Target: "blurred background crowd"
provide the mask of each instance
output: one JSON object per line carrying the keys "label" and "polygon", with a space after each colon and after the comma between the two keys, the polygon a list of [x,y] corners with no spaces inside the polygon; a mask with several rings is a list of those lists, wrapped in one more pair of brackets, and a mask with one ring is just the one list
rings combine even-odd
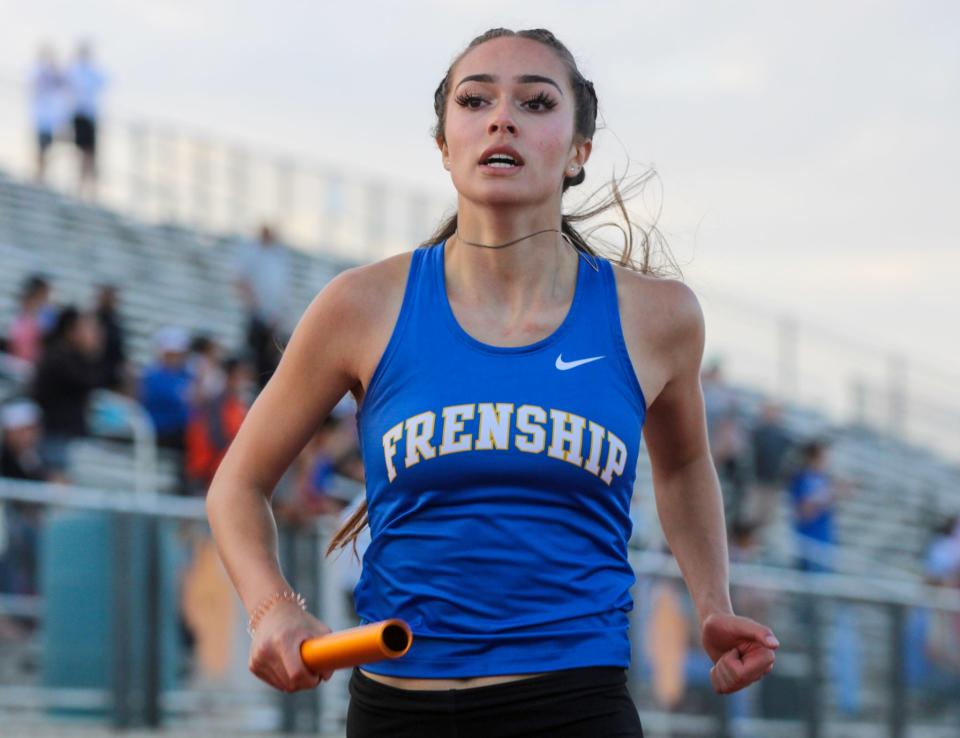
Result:
{"label": "blurred background crowd", "polygon": [[[73,441],[91,436],[91,395],[100,388],[140,404],[151,422],[157,448],[171,450],[177,471],[173,494],[202,497],[254,398],[273,374],[288,336],[286,298],[290,288],[288,258],[266,225],[254,240],[239,246],[234,265],[234,286],[246,312],[244,326],[245,344],[227,349],[220,337],[169,324],[152,335],[154,356],[140,367],[128,358],[125,329],[118,306],[121,297],[114,285],[98,284],[92,305],[57,304],[52,282],[42,274],[28,275],[19,292],[17,310],[0,336],[0,350],[8,366],[15,367],[22,393],[6,399],[0,410],[2,430],[2,476],[13,479],[71,483],[68,448]],[[336,515],[356,497],[357,488],[342,481],[362,482],[363,473],[350,398],[345,398],[318,430],[296,463],[294,483],[276,501],[285,520]],[[6,531],[0,579],[0,592],[35,594],[36,531],[17,533],[31,527],[16,508],[3,515]]]}

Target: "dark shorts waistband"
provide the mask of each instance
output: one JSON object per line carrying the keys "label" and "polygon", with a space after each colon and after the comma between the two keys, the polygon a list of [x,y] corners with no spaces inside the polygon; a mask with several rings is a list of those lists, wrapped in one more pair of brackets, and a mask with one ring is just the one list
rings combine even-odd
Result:
{"label": "dark shorts waistband", "polygon": [[362,701],[375,700],[382,705],[388,700],[395,709],[407,708],[414,710],[435,709],[447,713],[454,704],[458,710],[480,709],[484,710],[516,702],[528,701],[544,695],[556,695],[566,693],[588,694],[622,686],[627,682],[626,670],[621,667],[596,666],[561,670],[508,682],[480,686],[437,690],[417,690],[405,689],[381,683],[365,675],[357,667],[353,669],[349,686],[351,696]]}

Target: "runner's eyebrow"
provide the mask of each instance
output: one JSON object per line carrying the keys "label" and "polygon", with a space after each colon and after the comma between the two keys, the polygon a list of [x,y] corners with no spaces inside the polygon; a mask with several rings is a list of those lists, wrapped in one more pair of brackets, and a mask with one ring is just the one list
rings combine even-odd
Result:
{"label": "runner's eyebrow", "polygon": [[545,83],[554,86],[561,95],[562,96],[563,92],[557,83],[552,79],[545,76],[533,74],[528,74],[526,75],[521,75],[515,78],[516,81],[522,84],[539,83]]}
{"label": "runner's eyebrow", "polygon": [[[515,76],[515,81],[521,84],[544,83],[554,86],[562,96],[563,92],[557,83],[552,79],[545,76],[533,74]],[[457,88],[461,85],[467,82],[472,81],[484,83],[494,83],[498,81],[498,77],[490,74],[483,73],[465,76],[457,85]]]}

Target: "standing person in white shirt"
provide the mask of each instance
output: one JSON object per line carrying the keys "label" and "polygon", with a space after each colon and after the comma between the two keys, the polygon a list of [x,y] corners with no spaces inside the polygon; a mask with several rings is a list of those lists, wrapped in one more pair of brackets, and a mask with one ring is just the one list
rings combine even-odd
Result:
{"label": "standing person in white shirt", "polygon": [[235,284],[247,313],[247,343],[256,371],[258,387],[263,388],[278,365],[281,351],[280,342],[286,340],[289,321],[289,306],[288,297],[292,284],[292,276],[289,256],[285,248],[278,243],[270,226],[262,225],[256,241],[244,244],[238,254],[235,269]]}
{"label": "standing person in white shirt", "polygon": [[93,62],[91,49],[88,43],[81,43],[78,48],[76,57],[67,74],[72,98],[74,141],[80,156],[80,168],[78,184],[78,193],[82,198],[86,192],[92,200],[95,196],[97,171],[96,163],[97,131],[102,91],[106,84],[106,79],[103,73]]}
{"label": "standing person in white shirt", "polygon": [[66,121],[67,112],[66,83],[51,46],[42,46],[39,51],[36,63],[30,75],[31,114],[36,135],[37,147],[35,178],[38,183],[43,182],[46,169],[48,151],[58,133]]}

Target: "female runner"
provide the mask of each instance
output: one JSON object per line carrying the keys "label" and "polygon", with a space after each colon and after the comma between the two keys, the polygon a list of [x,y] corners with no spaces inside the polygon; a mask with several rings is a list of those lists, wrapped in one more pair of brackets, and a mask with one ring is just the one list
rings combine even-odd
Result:
{"label": "female runner", "polygon": [[255,624],[249,669],[266,682],[286,692],[311,688],[332,675],[310,673],[299,659],[299,644],[330,629],[305,611],[279,569],[270,495],[279,478],[339,399],[348,391],[355,394],[368,501],[334,538],[330,550],[353,541],[367,520],[372,533],[355,599],[363,623],[401,616],[411,625],[415,642],[405,657],[353,669],[347,727],[350,738],[422,736],[643,736],[637,711],[626,689],[632,573],[627,556],[629,509],[642,430],[651,462],[659,518],[695,603],[715,690],[728,694],[757,680],[772,668],[777,641],[768,628],[731,612],[725,532],[718,481],[708,447],[699,375],[705,328],[697,298],[683,283],[614,265],[596,255],[561,212],[561,193],[582,181],[595,127],[598,100],[567,49],[549,32],[494,29],[475,39],[451,66],[435,94],[437,144],[458,194],[457,213],[425,247],[341,273],[318,294],[299,322],[276,373],[254,404],[212,483],[206,504],[223,562]]}

